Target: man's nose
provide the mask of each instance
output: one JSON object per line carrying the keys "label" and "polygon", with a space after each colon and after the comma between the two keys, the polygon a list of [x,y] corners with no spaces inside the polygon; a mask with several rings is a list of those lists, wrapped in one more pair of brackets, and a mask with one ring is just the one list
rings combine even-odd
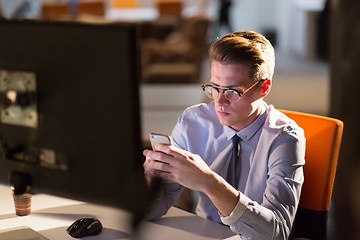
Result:
{"label": "man's nose", "polygon": [[230,101],[226,98],[225,94],[221,91],[218,93],[218,97],[215,99],[218,105],[229,105]]}

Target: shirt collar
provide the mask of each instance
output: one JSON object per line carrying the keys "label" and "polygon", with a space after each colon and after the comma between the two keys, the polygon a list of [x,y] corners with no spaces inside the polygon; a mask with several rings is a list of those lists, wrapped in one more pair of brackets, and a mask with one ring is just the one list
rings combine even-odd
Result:
{"label": "shirt collar", "polygon": [[224,126],[224,131],[229,141],[236,133],[239,137],[240,137],[242,141],[249,141],[261,127],[264,123],[266,119],[265,109],[266,109],[265,105],[263,105],[261,114],[260,114],[256,120],[247,127],[238,132],[238,131],[235,130],[227,126]]}

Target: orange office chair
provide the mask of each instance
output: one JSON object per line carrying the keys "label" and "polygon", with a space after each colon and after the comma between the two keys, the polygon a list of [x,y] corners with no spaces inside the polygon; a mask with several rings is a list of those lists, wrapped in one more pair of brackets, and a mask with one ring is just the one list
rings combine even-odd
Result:
{"label": "orange office chair", "polygon": [[160,16],[168,16],[181,17],[183,4],[181,0],[157,0],[156,3],[157,8]]}
{"label": "orange office chair", "polygon": [[94,1],[78,1],[78,10],[77,8],[78,14],[89,14],[99,16],[104,16],[105,14],[105,10],[104,1],[102,0],[98,0]]}
{"label": "orange office chair", "polygon": [[45,19],[49,20],[50,19],[59,19],[70,18],[70,11],[68,3],[62,2],[58,2],[60,3],[54,2],[56,3],[44,3],[42,6],[42,18]]}
{"label": "orange office chair", "polygon": [[[71,8],[69,2],[57,2],[53,3],[44,3],[42,6],[42,17],[43,19],[52,20],[70,20],[71,18]],[[77,3],[77,16],[84,14],[100,16],[104,16],[105,12],[104,0],[94,0],[90,1],[78,0]]]}
{"label": "orange office chair", "polygon": [[303,186],[299,205],[293,226],[291,238],[326,239],[327,219],[332,193],[336,170],[343,129],[343,122],[336,119],[310,114],[284,110],[279,110],[295,121],[299,126],[304,129],[306,140],[306,147],[304,171],[305,180]]}
{"label": "orange office chair", "polygon": [[139,4],[137,0],[112,0],[111,3],[111,7],[116,8],[135,8],[139,7]]}

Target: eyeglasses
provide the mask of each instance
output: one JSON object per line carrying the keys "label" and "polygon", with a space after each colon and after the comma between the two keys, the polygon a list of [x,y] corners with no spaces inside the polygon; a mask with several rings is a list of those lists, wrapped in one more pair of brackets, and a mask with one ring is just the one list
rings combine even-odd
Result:
{"label": "eyeglasses", "polygon": [[239,101],[240,97],[255,86],[261,81],[263,81],[264,80],[260,80],[255,83],[250,87],[244,91],[242,92],[239,91],[235,89],[229,88],[224,88],[216,87],[212,85],[206,85],[209,81],[210,79],[201,86],[203,90],[208,97],[212,99],[217,99],[219,96],[220,91],[222,92],[227,99],[231,102],[235,102]]}

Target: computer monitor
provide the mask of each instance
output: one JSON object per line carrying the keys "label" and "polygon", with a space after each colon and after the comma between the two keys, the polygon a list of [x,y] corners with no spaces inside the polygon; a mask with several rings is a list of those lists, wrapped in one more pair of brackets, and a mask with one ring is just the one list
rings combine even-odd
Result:
{"label": "computer monitor", "polygon": [[0,121],[0,182],[7,184],[16,185],[15,190],[22,192],[25,185],[30,185],[33,193],[42,192],[54,195],[112,206],[135,212],[145,208],[148,191],[142,168],[142,152],[138,86],[140,75],[139,47],[136,27],[131,24],[90,24],[70,22],[18,21],[0,20],[0,94],[1,98]]}

